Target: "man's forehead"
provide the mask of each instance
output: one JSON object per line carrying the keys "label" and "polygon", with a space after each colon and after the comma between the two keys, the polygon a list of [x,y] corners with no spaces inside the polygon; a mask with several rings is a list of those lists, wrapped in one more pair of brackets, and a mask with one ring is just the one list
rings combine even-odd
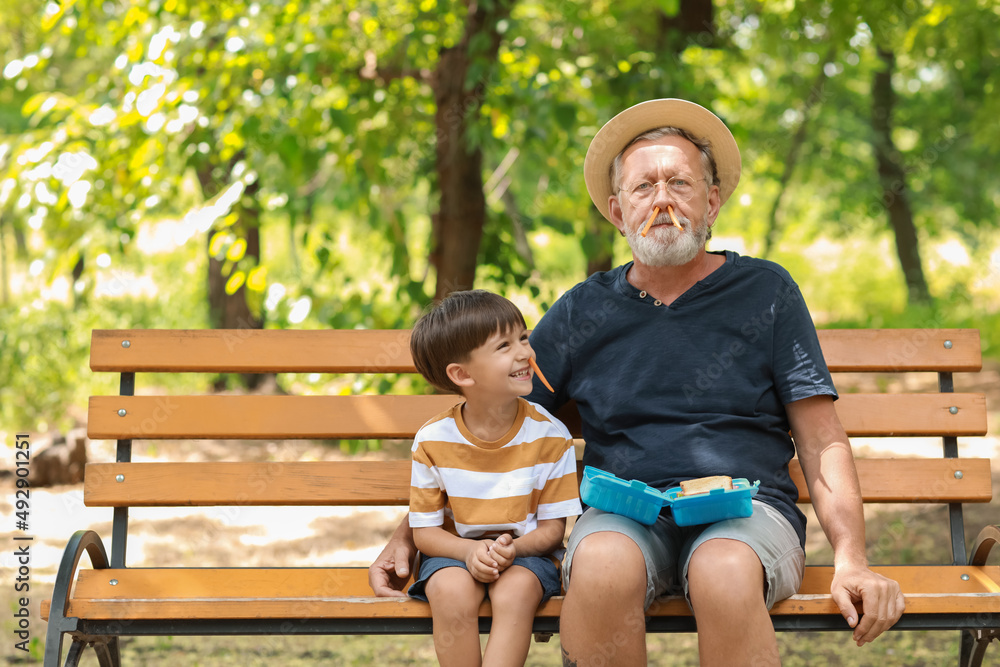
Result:
{"label": "man's forehead", "polygon": [[643,140],[628,147],[623,155],[623,167],[626,172],[632,169],[644,169],[661,167],[666,168],[674,168],[680,166],[695,167],[698,163],[700,154],[696,146],[682,137],[669,136],[653,140]]}

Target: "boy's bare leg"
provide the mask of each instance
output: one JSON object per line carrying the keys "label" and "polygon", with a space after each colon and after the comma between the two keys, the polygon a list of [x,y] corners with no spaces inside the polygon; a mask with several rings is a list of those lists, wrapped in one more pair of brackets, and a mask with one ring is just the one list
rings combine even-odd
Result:
{"label": "boy's bare leg", "polygon": [[692,555],[688,569],[689,592],[698,629],[700,664],[704,666],[748,664],[763,667],[780,664],[775,632],[766,607],[764,595],[764,569],[756,553],[746,543],[727,539],[712,539],[699,546]]}
{"label": "boy's bare leg", "polygon": [[442,667],[480,665],[482,660],[478,628],[478,610],[485,596],[485,585],[476,581],[468,571],[459,567],[448,567],[435,572],[429,579],[425,590],[431,605],[433,624],[433,639],[439,663]]}
{"label": "boy's bare leg", "polygon": [[585,537],[578,546],[573,556],[570,583],[562,608],[560,631],[564,666],[584,667],[595,664],[625,667],[646,665],[644,605],[647,584],[645,561],[637,545],[627,536],[614,532],[598,532]]}
{"label": "boy's bare leg", "polygon": [[503,571],[498,580],[489,585],[489,592],[492,609],[492,627],[483,658],[483,667],[522,667],[528,654],[534,616],[542,597],[542,586],[535,574],[525,567],[514,565]]}

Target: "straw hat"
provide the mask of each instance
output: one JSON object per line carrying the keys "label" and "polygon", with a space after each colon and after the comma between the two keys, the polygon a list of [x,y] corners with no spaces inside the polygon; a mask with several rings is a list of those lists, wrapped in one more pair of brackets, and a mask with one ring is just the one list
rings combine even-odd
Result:
{"label": "straw hat", "polygon": [[637,136],[647,131],[666,126],[673,126],[686,130],[694,136],[705,139],[710,143],[718,174],[721,202],[725,203],[736,188],[741,172],[741,158],[735,139],[721,119],[700,105],[682,99],[658,99],[640,103],[623,111],[607,122],[592,140],[585,159],[584,172],[587,189],[594,203],[605,218],[610,221],[608,198],[613,194],[610,171],[614,158]]}

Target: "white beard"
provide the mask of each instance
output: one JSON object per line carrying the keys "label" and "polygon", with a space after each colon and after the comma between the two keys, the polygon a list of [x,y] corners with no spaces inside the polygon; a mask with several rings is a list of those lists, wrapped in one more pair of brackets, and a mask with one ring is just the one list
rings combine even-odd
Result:
{"label": "white beard", "polygon": [[688,218],[677,216],[685,228],[682,232],[673,226],[668,213],[661,212],[654,223],[665,226],[651,228],[648,236],[641,237],[641,228],[626,232],[626,238],[635,260],[647,266],[680,266],[692,261],[707,243],[709,226],[705,218],[700,225],[694,225]]}

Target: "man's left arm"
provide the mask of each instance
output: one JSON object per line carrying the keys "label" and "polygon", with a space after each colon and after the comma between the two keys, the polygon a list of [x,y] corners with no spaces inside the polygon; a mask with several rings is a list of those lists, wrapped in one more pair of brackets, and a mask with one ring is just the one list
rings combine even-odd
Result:
{"label": "man's left arm", "polygon": [[[906,606],[898,583],[869,570],[865,549],[865,528],[861,494],[851,446],[834,408],[833,397],[822,395],[791,402],[786,407],[792,434],[801,466],[817,516],[834,550],[835,573],[831,587],[832,596],[848,623],[854,630],[853,637],[859,646],[872,641],[899,619]],[[854,602],[862,603],[863,617],[858,621]]]}

